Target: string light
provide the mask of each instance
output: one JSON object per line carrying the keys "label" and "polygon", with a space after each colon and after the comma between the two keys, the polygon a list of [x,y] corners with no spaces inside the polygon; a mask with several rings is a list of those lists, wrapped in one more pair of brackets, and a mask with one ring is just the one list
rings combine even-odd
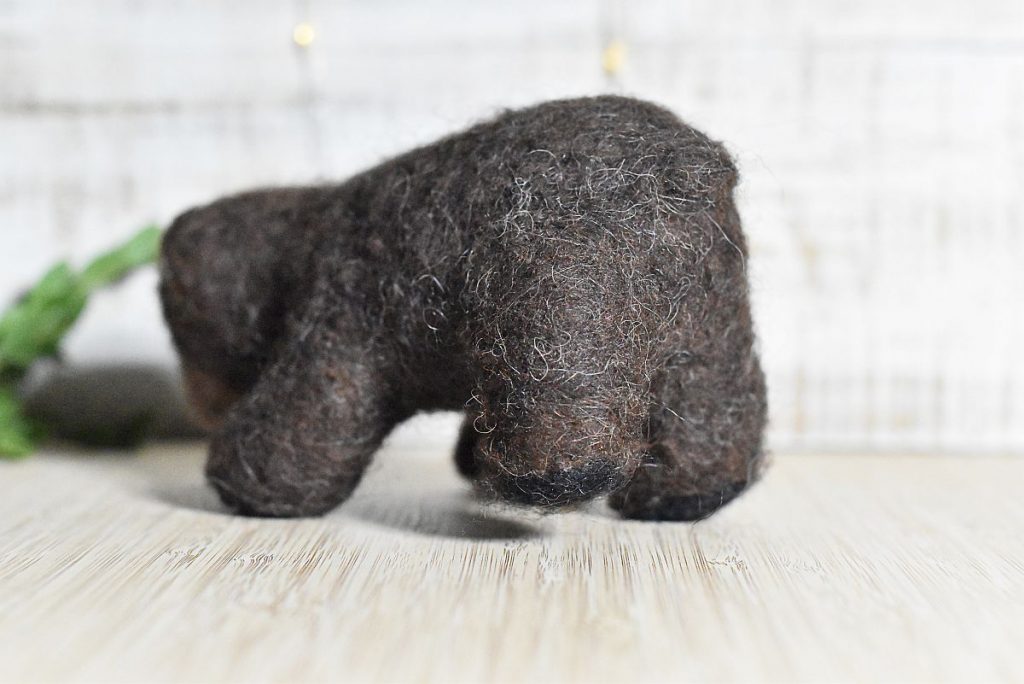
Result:
{"label": "string light", "polygon": [[316,34],[313,26],[308,23],[304,22],[298,24],[294,27],[292,36],[295,44],[302,48],[307,48],[314,42]]}
{"label": "string light", "polygon": [[605,74],[609,76],[615,76],[620,72],[624,64],[626,57],[626,43],[619,39],[615,39],[609,42],[602,54],[601,63]]}

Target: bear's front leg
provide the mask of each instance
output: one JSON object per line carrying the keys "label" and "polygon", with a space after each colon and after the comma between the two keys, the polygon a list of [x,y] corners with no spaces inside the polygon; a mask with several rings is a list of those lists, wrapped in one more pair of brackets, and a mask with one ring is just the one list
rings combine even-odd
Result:
{"label": "bear's front leg", "polygon": [[625,517],[649,520],[695,521],[707,517],[735,498],[757,479],[763,462],[762,435],[766,419],[766,406],[764,378],[756,356],[749,348],[745,351],[712,363],[696,360],[671,370],[652,410],[651,423],[652,447],[648,461],[638,468],[629,484],[610,498],[609,503]]}
{"label": "bear's front leg", "polygon": [[346,499],[358,483],[375,450],[399,418],[388,399],[382,371],[371,361],[375,356],[353,342],[353,337],[322,323],[310,323],[300,337],[284,348],[275,362],[263,372],[253,389],[232,408],[223,427],[212,440],[206,472],[209,480],[227,505],[247,515],[283,517],[319,515],[333,508]]}

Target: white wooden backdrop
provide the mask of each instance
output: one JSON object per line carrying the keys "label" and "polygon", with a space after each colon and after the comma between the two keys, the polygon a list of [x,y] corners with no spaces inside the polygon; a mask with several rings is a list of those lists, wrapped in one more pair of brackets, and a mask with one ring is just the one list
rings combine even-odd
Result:
{"label": "white wooden backdrop", "polygon": [[[707,0],[645,1],[319,0],[0,0],[0,299],[7,300],[58,256],[80,260],[152,220],[164,223],[192,204],[250,186],[338,178],[506,107],[557,97],[611,91],[657,100],[728,144],[740,161],[742,212],[751,238],[757,315],[772,393],[772,443],[779,449],[863,448],[1024,452],[1024,306],[1024,3],[1019,0]],[[69,357],[79,363],[116,359],[173,364],[148,274],[96,302],[70,342]],[[305,49],[294,44],[294,26],[311,23],[316,39]]]}

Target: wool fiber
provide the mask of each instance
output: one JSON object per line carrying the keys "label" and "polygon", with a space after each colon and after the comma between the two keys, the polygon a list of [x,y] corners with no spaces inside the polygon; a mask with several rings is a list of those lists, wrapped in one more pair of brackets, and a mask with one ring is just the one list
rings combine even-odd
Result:
{"label": "wool fiber", "polygon": [[766,403],[748,301],[745,241],[733,199],[737,170],[724,148],[659,106],[620,96],[555,101],[510,112],[374,167],[339,185],[258,190],[222,199],[177,217],[163,241],[160,292],[195,410],[213,431],[206,474],[224,501],[242,514],[301,517],[326,512],[348,498],[384,437],[398,423],[418,411],[459,410],[466,416],[456,449],[456,464],[486,498],[556,510],[608,493],[612,507],[634,519],[692,520],[705,517],[743,491],[760,474]]}

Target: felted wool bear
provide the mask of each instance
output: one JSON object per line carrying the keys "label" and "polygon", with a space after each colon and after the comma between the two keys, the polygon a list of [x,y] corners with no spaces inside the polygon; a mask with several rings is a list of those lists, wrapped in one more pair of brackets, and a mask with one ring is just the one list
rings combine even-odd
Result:
{"label": "felted wool bear", "polygon": [[705,517],[738,495],[759,475],[766,412],[765,383],[755,350],[746,276],[746,246],[732,195],[738,172],[723,147],[654,104],[622,97],[606,96],[550,102],[517,110],[381,164],[339,185],[261,190],[226,198],[178,216],[163,239],[160,294],[193,403],[213,433],[206,474],[226,504],[245,514],[271,516],[319,515],[348,498],[384,437],[396,424],[420,410],[458,410],[466,416],[456,450],[456,465],[486,496],[508,502],[558,509],[603,494],[624,517],[686,521]]}

